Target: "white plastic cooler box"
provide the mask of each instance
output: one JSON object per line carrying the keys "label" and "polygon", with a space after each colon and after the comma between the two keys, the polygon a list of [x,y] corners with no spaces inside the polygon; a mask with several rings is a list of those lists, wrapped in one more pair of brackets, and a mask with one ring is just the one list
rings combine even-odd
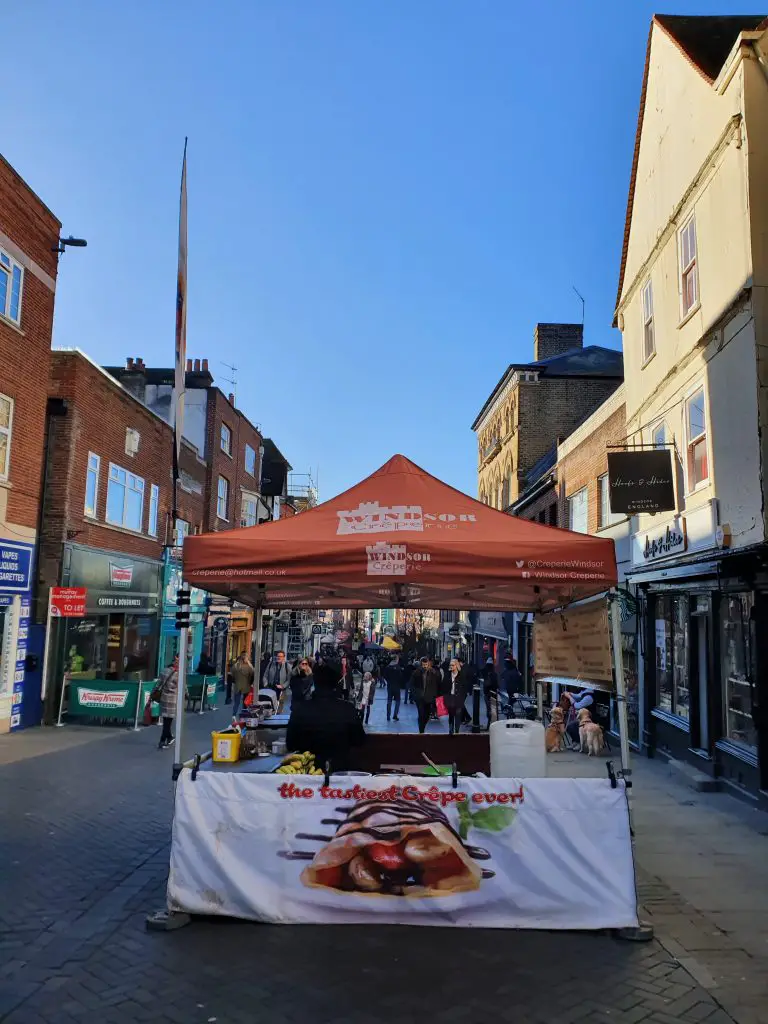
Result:
{"label": "white plastic cooler box", "polygon": [[544,726],[539,722],[522,719],[500,720],[491,724],[489,733],[490,739],[491,776],[498,778],[539,778],[547,776],[547,764]]}

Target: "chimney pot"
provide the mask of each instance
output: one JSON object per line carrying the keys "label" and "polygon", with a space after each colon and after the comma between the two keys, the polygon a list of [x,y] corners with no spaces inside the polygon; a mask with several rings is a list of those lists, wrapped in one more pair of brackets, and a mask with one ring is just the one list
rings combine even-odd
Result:
{"label": "chimney pot", "polygon": [[134,360],[133,357],[127,357],[126,362],[126,369],[132,369],[134,364]]}
{"label": "chimney pot", "polygon": [[235,396],[232,392],[228,395],[228,399],[230,403],[230,404],[235,405]]}
{"label": "chimney pot", "polygon": [[186,361],[186,371],[188,372],[192,372],[192,368],[193,364],[191,358],[187,358]]}
{"label": "chimney pot", "polygon": [[145,369],[145,365],[142,357],[137,357],[136,362],[136,368],[141,369]]}
{"label": "chimney pot", "polygon": [[208,359],[203,357],[202,362],[202,370],[206,372],[208,372],[209,367],[208,364]]}
{"label": "chimney pot", "polygon": [[200,359],[195,359],[194,362],[194,371],[199,373],[200,369]]}

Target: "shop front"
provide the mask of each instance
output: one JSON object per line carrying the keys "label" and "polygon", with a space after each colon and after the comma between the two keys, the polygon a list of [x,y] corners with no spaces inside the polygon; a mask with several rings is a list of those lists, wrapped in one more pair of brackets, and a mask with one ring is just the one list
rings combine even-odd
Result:
{"label": "shop front", "polygon": [[758,798],[768,786],[768,736],[760,710],[768,708],[768,650],[763,639],[768,629],[768,578],[765,574],[766,546],[745,551],[728,552],[726,533],[718,528],[716,501],[633,537],[633,578],[644,597],[644,635],[646,651],[644,700],[649,747],[654,751],[685,761],[740,793]]}
{"label": "shop front", "polygon": [[[29,669],[29,642],[32,575],[34,564],[34,546],[0,538],[0,733],[21,728],[24,723],[24,705],[39,707],[39,689],[33,694],[33,679]],[[35,722],[39,724],[39,717],[35,715]]]}
{"label": "shop front", "polygon": [[475,661],[478,666],[486,664],[490,658],[493,661],[496,671],[500,671],[503,660],[507,653],[511,653],[510,637],[506,629],[505,615],[502,611],[492,612],[481,611],[470,613],[470,620],[474,628],[475,651]]}
{"label": "shop front", "polygon": [[156,674],[160,628],[160,585],[163,566],[158,561],[72,544],[64,545],[62,580],[63,586],[86,587],[86,615],[82,618],[53,620],[56,685],[50,688],[51,698],[58,696],[64,672],[70,673],[72,679],[143,680],[155,679]]}
{"label": "shop front", "polygon": [[253,622],[253,610],[236,603],[224,602],[219,599],[215,599],[208,607],[204,642],[207,652],[219,675],[224,676],[229,665],[243,652],[252,658]]}
{"label": "shop front", "polygon": [[[169,549],[164,557],[163,576],[163,611],[160,630],[159,654],[157,668],[158,673],[162,672],[172,661],[179,648],[179,633],[176,622],[177,606],[177,594],[182,580],[181,549]],[[190,602],[190,622],[188,646],[188,658],[194,671],[197,667],[203,650],[206,628],[206,623],[210,598],[204,590],[192,586]]]}

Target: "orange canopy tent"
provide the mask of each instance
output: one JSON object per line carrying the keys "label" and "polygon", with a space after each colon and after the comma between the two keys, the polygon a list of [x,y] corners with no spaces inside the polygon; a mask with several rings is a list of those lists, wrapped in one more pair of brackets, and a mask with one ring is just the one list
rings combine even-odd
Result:
{"label": "orange canopy tent", "polygon": [[418,606],[439,609],[546,611],[603,592],[618,582],[613,541],[533,523],[497,511],[434,478],[402,455],[396,455],[373,474],[339,496],[294,517],[254,527],[185,538],[183,575],[188,583],[259,608],[373,608]]}

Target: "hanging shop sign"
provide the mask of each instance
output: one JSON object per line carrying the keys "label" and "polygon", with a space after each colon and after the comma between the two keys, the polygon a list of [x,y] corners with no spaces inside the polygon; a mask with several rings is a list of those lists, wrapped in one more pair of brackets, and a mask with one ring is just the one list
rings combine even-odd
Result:
{"label": "hanging shop sign", "polygon": [[79,618],[84,617],[86,613],[87,588],[83,587],[53,587],[50,591],[50,599],[51,613],[52,617]]}
{"label": "hanging shop sign", "polygon": [[154,614],[159,610],[160,600],[161,564],[152,560],[138,559],[77,545],[68,545],[69,567],[68,582],[71,586],[87,588],[86,605],[86,614],[117,612],[132,612],[140,614]]}
{"label": "hanging shop sign", "polygon": [[671,449],[654,449],[651,450],[612,452],[608,454],[609,492],[611,512],[624,514],[653,513],[675,510],[674,473]]}
{"label": "hanging shop sign", "polygon": [[589,682],[603,682],[612,683],[613,677],[607,606],[605,600],[601,599],[590,604],[573,606],[565,611],[535,616],[533,629],[535,674],[540,677],[568,677]]}
{"label": "hanging shop sign", "polygon": [[7,593],[20,593],[30,590],[34,548],[31,545],[12,543],[4,539],[0,539],[0,591]]}

